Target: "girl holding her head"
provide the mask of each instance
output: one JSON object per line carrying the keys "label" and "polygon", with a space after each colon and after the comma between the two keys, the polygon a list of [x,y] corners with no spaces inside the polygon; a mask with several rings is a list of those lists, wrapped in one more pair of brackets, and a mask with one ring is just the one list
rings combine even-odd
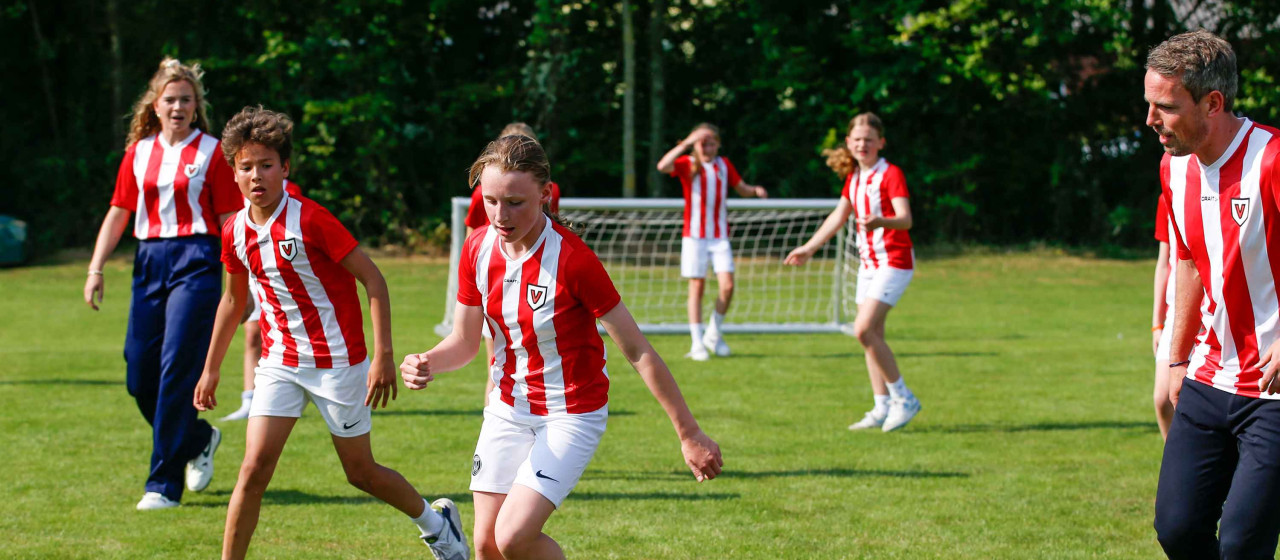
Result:
{"label": "girl holding her head", "polygon": [[[681,275],[689,280],[687,308],[692,344],[688,357],[698,361],[709,360],[709,351],[719,356],[729,356],[730,350],[722,335],[722,325],[734,292],[734,266],[730,244],[726,200],[730,187],[742,196],[767,198],[767,191],[762,187],[745,183],[729,160],[718,155],[720,144],[719,128],[711,124],[703,123],[696,126],[688,136],[663,156],[657,164],[658,171],[677,177],[681,181],[685,203],[681,251]],[[702,302],[708,265],[716,272],[719,291],[709,327],[703,332],[702,315]],[[681,155],[692,149],[693,155]]]}
{"label": "girl holding her head", "polygon": [[852,430],[879,428],[888,433],[904,426],[922,409],[919,401],[907,387],[900,373],[893,353],[885,340],[885,323],[888,314],[904,293],[912,278],[914,269],[913,247],[908,232],[912,225],[909,195],[902,170],[878,155],[885,145],[884,124],[874,113],[862,113],[850,120],[845,146],[826,152],[829,166],[845,179],[845,186],[837,206],[809,241],[789,254],[784,263],[794,266],[803,265],[854,216],[860,257],[856,296],[858,310],[854,326],[855,334],[863,347],[874,396],[874,406],[862,419],[848,427]]}
{"label": "girl holding her head", "polygon": [[541,146],[531,138],[514,134],[491,142],[471,167],[470,183],[480,185],[491,226],[472,233],[464,244],[459,269],[459,286],[452,333],[430,350],[406,356],[401,365],[402,378],[410,389],[423,389],[437,374],[461,368],[475,356],[481,339],[481,324],[490,325],[496,352],[488,373],[493,383],[473,461],[471,487],[475,507],[474,544],[477,558],[564,558],[558,543],[542,532],[545,523],[578,482],[599,445],[607,424],[609,383],[604,346],[595,326],[598,319],[667,413],[679,437],[685,462],[699,481],[716,477],[723,464],[718,446],[702,431],[686,404],[670,371],[639,329],[597,257],[584,242],[547,212],[551,197],[549,163]]}
{"label": "girl holding her head", "polygon": [[208,486],[213,473],[212,457],[221,440],[220,432],[198,417],[191,400],[209,344],[220,289],[219,224],[244,205],[227,162],[221,156],[219,138],[210,134],[200,67],[165,58],[136,104],[111,203],[98,234],[83,293],[84,301],[96,311],[104,293],[103,266],[130,224],[138,241],[134,265],[130,311],[124,353],[127,366],[127,387],[147,422],[152,426],[153,448],[143,499],[136,506],[141,511],[179,506],[184,486],[198,492]]}

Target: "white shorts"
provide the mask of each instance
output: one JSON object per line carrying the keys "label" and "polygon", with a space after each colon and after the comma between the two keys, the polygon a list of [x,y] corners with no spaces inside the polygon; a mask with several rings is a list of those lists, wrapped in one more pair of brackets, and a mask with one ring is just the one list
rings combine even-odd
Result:
{"label": "white shorts", "polygon": [[1170,349],[1173,326],[1172,322],[1173,318],[1172,313],[1168,312],[1164,320],[1164,327],[1157,347],[1156,358],[1157,362],[1161,360],[1168,362],[1170,358]]}
{"label": "white shorts", "polygon": [[730,243],[728,239],[712,239],[683,237],[681,251],[681,275],[686,278],[705,278],[709,262],[715,273],[734,272],[734,265]]}
{"label": "white shorts", "polygon": [[885,303],[891,306],[895,306],[904,293],[914,274],[914,269],[900,269],[883,266],[877,269],[861,268],[858,274],[855,303],[861,305],[868,297]]}
{"label": "white shorts", "polygon": [[540,416],[519,412],[502,401],[496,388],[484,412],[484,420],[473,459],[470,491],[508,494],[515,483],[534,490],[549,500],[558,508],[578,482],[599,445],[606,428],[608,414],[607,405],[598,410],[583,414],[560,414]]}
{"label": "white shorts", "polygon": [[248,416],[300,417],[309,399],[314,403],[334,436],[343,437],[356,437],[368,433],[371,428],[371,410],[364,403],[367,393],[367,376],[371,362],[367,358],[363,363],[344,368],[303,368],[273,365],[256,367],[254,395]]}

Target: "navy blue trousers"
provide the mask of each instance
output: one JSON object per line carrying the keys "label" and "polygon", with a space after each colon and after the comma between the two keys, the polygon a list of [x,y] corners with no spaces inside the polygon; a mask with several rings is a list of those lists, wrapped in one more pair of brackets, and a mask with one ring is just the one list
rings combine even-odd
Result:
{"label": "navy blue trousers", "polygon": [[1184,380],[1177,409],[1165,445],[1157,490],[1155,524],[1158,539],[1169,559],[1274,559],[1280,532],[1280,402],[1234,395],[1191,380]]}
{"label": "navy blue trousers", "polygon": [[191,236],[182,238],[139,241],[133,272],[132,298],[124,353],[127,364],[127,386],[143,416],[152,427],[153,445],[146,491],[160,493],[173,500],[180,500],[184,490],[184,465],[203,451],[212,434],[211,426],[199,418],[192,402],[194,390],[204,365],[220,295],[221,270],[219,241],[214,236]]}

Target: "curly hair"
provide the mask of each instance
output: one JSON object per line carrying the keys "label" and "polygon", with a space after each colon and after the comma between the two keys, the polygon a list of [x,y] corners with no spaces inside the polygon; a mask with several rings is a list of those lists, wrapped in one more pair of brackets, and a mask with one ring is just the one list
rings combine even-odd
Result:
{"label": "curly hair", "polygon": [[286,114],[265,109],[260,104],[256,107],[247,106],[234,116],[227,124],[223,132],[221,145],[225,157],[230,165],[235,166],[234,158],[246,144],[259,144],[276,151],[280,158],[281,163],[288,162],[291,158],[293,122]]}
{"label": "curly hair", "polygon": [[207,113],[208,106],[202,81],[203,71],[199,64],[185,65],[175,58],[165,57],[160,63],[157,71],[148,82],[148,87],[135,103],[132,109],[132,118],[126,141],[126,147],[161,130],[162,126],[155,110],[154,104],[168,84],[177,81],[186,81],[191,85],[195,95],[196,109],[192,127],[208,132],[210,128]]}

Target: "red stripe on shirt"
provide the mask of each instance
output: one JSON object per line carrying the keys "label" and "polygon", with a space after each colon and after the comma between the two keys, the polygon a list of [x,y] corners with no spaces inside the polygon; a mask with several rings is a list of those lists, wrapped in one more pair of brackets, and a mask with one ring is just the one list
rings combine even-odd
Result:
{"label": "red stripe on shirt", "polygon": [[494,318],[492,326],[496,327],[495,332],[501,332],[505,340],[503,374],[498,384],[502,401],[510,406],[514,406],[515,402],[513,394],[516,360],[510,331],[503,314],[503,300],[505,296],[505,285],[506,261],[502,256],[498,238],[495,236],[487,265],[487,294],[482,294],[485,303],[488,316]]}
{"label": "red stripe on shirt", "polygon": [[[1188,163],[1185,172],[1186,185],[1183,200],[1186,237],[1184,241],[1193,256],[1193,261],[1196,265],[1206,294],[1212,290],[1208,283],[1211,279],[1208,253],[1203,234],[1204,228],[1200,197],[1202,188],[1198,162],[1193,156]],[[1194,372],[1194,379],[1211,386],[1214,373],[1219,369],[1220,351],[1217,343],[1217,335],[1211,327],[1206,334],[1206,340],[1212,345],[1204,364]]]}
{"label": "red stripe on shirt", "polygon": [[[193,225],[192,210],[188,194],[190,179],[186,173],[186,166],[193,163],[199,151],[199,142],[204,133],[198,133],[196,137],[182,149],[173,184],[173,195],[177,227],[177,236],[187,236],[192,234]],[[210,227],[209,232],[217,231]]]}
{"label": "red stripe on shirt", "polygon": [[[707,234],[707,220],[705,211],[707,205],[708,189],[706,168],[702,168],[699,173],[700,179],[700,205],[698,209],[698,213],[700,218],[700,227],[699,238],[706,238]],[[695,162],[695,165],[701,166],[701,162]]]}
{"label": "red stripe on shirt", "polygon": [[[1235,383],[1240,395],[1256,397],[1258,395],[1247,395],[1249,380],[1253,381],[1253,392],[1257,394],[1256,385],[1258,370],[1254,365],[1259,361],[1252,302],[1240,247],[1240,227],[1232,217],[1232,198],[1239,198],[1243,158],[1248,149],[1238,149],[1219,170],[1219,193],[1220,221],[1223,246],[1223,299],[1226,306],[1228,323],[1235,346],[1240,372]],[[1247,146],[1249,134],[1246,134],[1243,145]]]}
{"label": "red stripe on shirt", "polygon": [[[276,260],[277,271],[283,280],[302,317],[303,325],[312,346],[312,353],[316,368],[327,369],[332,368],[332,358],[324,329],[318,311],[310,297],[302,280],[290,261],[278,253],[279,241],[288,239],[285,224],[290,207],[286,206],[271,225],[271,238],[273,245],[270,250],[277,251]],[[294,252],[304,247],[304,239],[296,239]],[[287,198],[283,203],[288,204]]]}
{"label": "red stripe on shirt", "polygon": [[[860,229],[864,238],[865,246],[868,250],[866,252],[871,268],[880,268],[873,241],[874,230],[868,228],[860,225]],[[874,171],[865,177],[865,182],[860,172],[858,179],[859,189],[863,195],[865,212],[867,216],[874,216],[871,206],[869,187],[876,174]]]}
{"label": "red stripe on shirt", "polygon": [[[538,282],[541,270],[541,262],[547,242],[544,242],[531,257],[523,263],[521,273],[521,284],[527,296],[518,302],[518,319],[522,336],[521,346],[528,355],[525,383],[528,392],[527,397],[531,413],[537,415],[546,415],[548,412],[546,404],[546,393],[543,372],[545,364],[539,348],[533,320],[533,310],[528,301],[529,286]],[[543,292],[542,298],[550,297],[551,294]]]}
{"label": "red stripe on shirt", "polygon": [[728,194],[723,189],[726,185],[720,181],[718,167],[716,167],[715,192],[714,218],[715,223],[714,228],[714,239],[722,238],[721,217],[724,196]]}
{"label": "red stripe on shirt", "polygon": [[153,143],[144,177],[143,191],[146,213],[147,227],[147,239],[159,237],[161,231],[161,220],[159,208],[159,191],[158,187],[159,173],[163,157],[164,151],[158,135]]}
{"label": "red stripe on shirt", "polygon": [[[249,270],[256,278],[263,291],[265,300],[269,303],[273,310],[274,321],[270,323],[271,327],[281,333],[282,353],[282,364],[289,367],[297,367],[299,363],[297,345],[288,327],[288,319],[272,286],[263,268],[257,234],[247,223],[250,219],[246,214],[245,239],[246,259],[249,265]],[[268,358],[272,348],[272,343],[266,332],[261,334],[264,342],[262,358]],[[263,316],[267,312],[263,309]]]}

